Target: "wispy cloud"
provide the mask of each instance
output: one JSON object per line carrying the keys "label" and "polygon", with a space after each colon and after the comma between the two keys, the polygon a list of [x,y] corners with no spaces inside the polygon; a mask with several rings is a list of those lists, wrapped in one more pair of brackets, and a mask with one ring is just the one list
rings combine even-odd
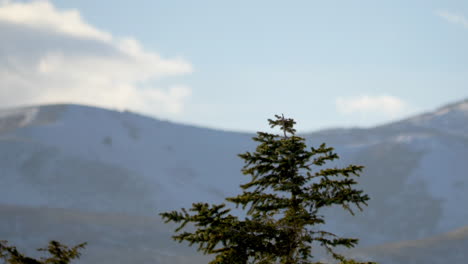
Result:
{"label": "wispy cloud", "polygon": [[445,10],[438,10],[437,12],[436,10],[436,15],[444,19],[449,22],[454,24],[458,24],[466,28],[468,28],[468,18],[460,14],[453,13]]}
{"label": "wispy cloud", "polygon": [[145,50],[136,39],[116,37],[85,22],[77,10],[58,10],[48,1],[36,1],[23,3],[0,0],[0,29],[2,33],[0,45],[0,105],[7,106],[22,104],[36,104],[66,102],[89,104],[114,108],[126,108],[147,113],[157,114],[166,113],[173,114],[182,112],[185,101],[191,94],[191,88],[177,83],[159,88],[158,81],[162,78],[192,73],[192,67],[190,63],[180,58],[163,59],[157,53]]}
{"label": "wispy cloud", "polygon": [[408,107],[406,103],[402,100],[396,97],[387,95],[378,96],[374,96],[362,95],[363,96],[349,97],[340,97],[336,99],[335,104],[338,111],[343,114],[373,114],[371,115],[379,114],[384,116],[388,118],[395,118],[405,112]]}

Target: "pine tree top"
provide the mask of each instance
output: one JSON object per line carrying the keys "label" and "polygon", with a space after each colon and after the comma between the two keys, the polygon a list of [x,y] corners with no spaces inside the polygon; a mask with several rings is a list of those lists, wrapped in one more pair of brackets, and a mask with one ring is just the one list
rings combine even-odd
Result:
{"label": "pine tree top", "polygon": [[160,214],[168,222],[172,221],[180,224],[175,232],[179,232],[189,223],[195,224],[196,231],[178,233],[172,237],[178,241],[188,241],[190,245],[198,244],[199,250],[206,254],[215,254],[215,259],[210,263],[285,263],[289,264],[312,263],[312,242],[317,243],[324,248],[337,260],[345,263],[346,259],[333,249],[338,246],[353,247],[359,242],[354,238],[343,238],[323,230],[319,230],[318,226],[326,222],[320,210],[324,208],[337,205],[354,215],[355,208],[362,210],[362,205],[366,205],[369,198],[363,191],[352,188],[357,184],[356,179],[364,166],[350,165],[343,168],[330,167],[319,168],[327,163],[339,158],[332,148],[323,143],[317,148],[308,148],[303,137],[296,136],[295,121],[275,114],[275,119],[268,119],[271,128],[279,127],[281,134],[275,134],[260,132],[252,139],[259,143],[254,152],[246,152],[238,156],[246,162],[242,170],[244,175],[250,176],[250,181],[240,186],[243,192],[235,197],[229,197],[225,200],[247,210],[246,219],[240,219],[232,214],[225,204],[211,205],[204,203],[194,203],[189,213],[186,209]]}

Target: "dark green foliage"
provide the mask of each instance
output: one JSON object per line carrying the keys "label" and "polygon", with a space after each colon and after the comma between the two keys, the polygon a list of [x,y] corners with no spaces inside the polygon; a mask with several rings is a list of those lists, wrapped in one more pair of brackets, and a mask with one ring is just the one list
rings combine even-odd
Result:
{"label": "dark green foliage", "polygon": [[39,248],[38,251],[44,251],[48,252],[51,256],[47,258],[36,259],[26,256],[18,251],[15,246],[9,246],[7,241],[0,241],[0,259],[2,259],[6,262],[3,263],[14,264],[68,264],[71,260],[79,258],[81,254],[79,250],[85,248],[86,243],[79,244],[71,248],[56,241],[51,240],[47,248]]}
{"label": "dark green foliage", "polygon": [[[255,153],[247,152],[238,156],[246,162],[241,172],[252,177],[248,183],[241,185],[243,193],[235,197],[230,197],[225,200],[247,209],[247,217],[242,219],[230,214],[225,204],[211,205],[204,203],[195,203],[189,212],[185,209],[160,214],[166,222],[180,223],[173,238],[178,242],[187,241],[191,244],[198,244],[198,250],[206,254],[215,254],[215,259],[210,263],[275,263],[296,264],[317,263],[312,261],[312,243],[320,245],[336,260],[342,263],[361,263],[346,259],[333,249],[338,246],[354,247],[359,240],[354,238],[343,238],[326,231],[318,230],[318,226],[325,223],[324,217],[319,214],[320,209],[338,204],[354,215],[353,206],[361,210],[369,197],[360,190],[352,189],[356,182],[353,176],[359,176],[363,166],[350,165],[344,168],[317,168],[339,157],[330,147],[323,144],[316,148],[307,148],[304,138],[295,135],[294,120],[275,115],[276,120],[268,120],[272,128],[279,126],[282,135],[260,132],[252,139],[258,143]],[[180,232],[188,224],[194,224],[195,232]]]}

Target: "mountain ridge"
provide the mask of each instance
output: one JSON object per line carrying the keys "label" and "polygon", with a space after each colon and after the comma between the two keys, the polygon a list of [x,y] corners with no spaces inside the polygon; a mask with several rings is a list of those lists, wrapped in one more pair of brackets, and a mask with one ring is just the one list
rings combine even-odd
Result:
{"label": "mountain ridge", "polygon": [[[345,130],[358,131],[386,127],[391,124],[397,124],[409,122],[415,123],[415,125],[422,120],[426,120],[432,117],[442,115],[455,110],[462,110],[468,116],[468,98],[454,102],[445,104],[432,111],[428,111],[408,117],[382,124],[366,127],[333,127],[321,129],[314,131],[308,131],[302,132],[299,134],[307,135],[317,133],[338,133]],[[103,108],[98,106],[73,103],[56,103],[54,104],[30,105],[4,108],[0,108],[0,119],[8,112],[12,113],[26,109],[57,108],[76,107],[122,113],[127,113],[150,120],[156,120],[162,122],[168,122],[177,125],[213,130],[223,132],[246,134],[253,134],[253,132],[248,132],[232,131],[220,128],[206,127],[201,125],[189,124],[178,122],[174,122],[169,120],[132,111],[125,109],[124,110]]]}

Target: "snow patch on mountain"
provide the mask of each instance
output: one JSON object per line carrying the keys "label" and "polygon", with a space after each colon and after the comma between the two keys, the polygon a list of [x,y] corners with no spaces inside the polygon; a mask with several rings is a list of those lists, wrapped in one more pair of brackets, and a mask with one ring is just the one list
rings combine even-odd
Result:
{"label": "snow patch on mountain", "polygon": [[27,107],[29,108],[8,109],[4,109],[0,110],[0,133],[12,130],[29,125],[36,117],[38,110],[36,107]]}
{"label": "snow patch on mountain", "polygon": [[424,114],[408,119],[404,121],[414,125],[428,128],[432,128],[442,132],[449,133],[456,135],[468,136],[468,124],[466,121],[468,118],[468,100],[464,100],[459,102],[442,107],[433,112]]}

